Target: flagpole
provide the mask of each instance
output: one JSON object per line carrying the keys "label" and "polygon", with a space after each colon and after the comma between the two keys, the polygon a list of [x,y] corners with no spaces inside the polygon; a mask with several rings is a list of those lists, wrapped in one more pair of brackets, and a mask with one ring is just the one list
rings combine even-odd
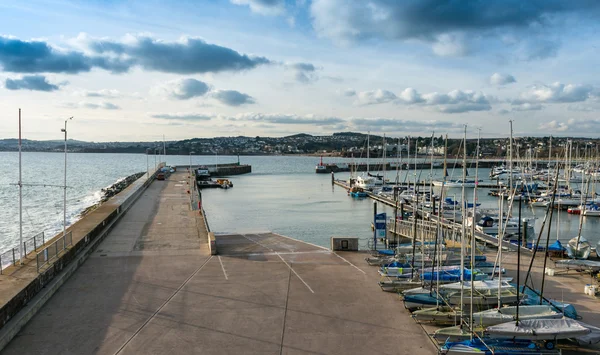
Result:
{"label": "flagpole", "polygon": [[19,164],[19,184],[18,182],[19,190],[19,252],[20,262],[22,265],[24,256],[23,243],[23,239],[22,206],[22,189],[23,185],[22,182],[22,141],[21,118],[21,110],[19,107],[19,114],[18,118],[19,132],[18,146],[19,152],[18,156]]}

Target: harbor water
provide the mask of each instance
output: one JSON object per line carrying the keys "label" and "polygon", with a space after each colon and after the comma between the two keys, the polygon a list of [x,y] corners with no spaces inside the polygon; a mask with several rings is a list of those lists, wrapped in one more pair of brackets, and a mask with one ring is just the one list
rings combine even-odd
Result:
{"label": "harbor water", "polygon": [[[319,157],[291,156],[241,156],[240,163],[252,165],[252,174],[231,177],[234,184],[232,189],[209,189],[203,191],[204,206],[212,230],[216,232],[259,232],[270,231],[327,247],[331,236],[352,236],[361,238],[361,248],[366,248],[373,235],[370,224],[373,219],[373,201],[367,198],[357,199],[349,197],[343,188],[331,185],[331,174],[315,174],[315,165],[319,162]],[[23,188],[23,217],[24,239],[42,231],[51,236],[62,229],[62,187],[64,155],[60,153],[28,153],[23,153],[23,183],[28,185]],[[147,171],[147,162],[151,170],[161,158],[142,154],[91,154],[69,153],[68,158],[67,220],[69,224],[75,222],[85,208],[97,202],[101,196],[100,190],[133,173]],[[0,177],[0,249],[5,250],[18,245],[18,188],[15,184],[18,180],[18,153],[4,152],[0,154],[0,167],[4,173]],[[560,225],[556,228],[559,218],[554,214],[551,241],[559,238],[563,243],[576,236],[580,217],[560,212]],[[595,245],[599,238],[600,217],[585,217],[581,234]],[[237,162],[237,156],[192,156],[192,165],[209,165]],[[478,202],[485,208],[498,208],[498,199],[487,195],[488,189],[479,189]],[[541,208],[532,209],[523,204],[523,217],[536,217],[536,232],[539,231],[545,210]],[[166,156],[166,163],[170,165],[189,165],[191,156]],[[414,171],[399,171],[399,181],[414,181]],[[378,203],[377,210],[392,216],[394,212],[392,208]],[[430,171],[425,170],[416,172],[417,180],[428,180]],[[449,189],[448,196],[460,200],[461,188]],[[485,181],[490,169],[480,169],[480,177]],[[396,180],[396,171],[386,172],[387,179]],[[336,178],[347,179],[350,173],[337,173]],[[467,198],[471,203],[473,190],[467,189]],[[459,169],[454,172],[454,178],[460,178]],[[468,174],[473,178],[475,171],[471,167]],[[434,178],[442,172],[434,169]],[[513,214],[518,215],[514,205]],[[336,157],[336,162],[345,161]]]}

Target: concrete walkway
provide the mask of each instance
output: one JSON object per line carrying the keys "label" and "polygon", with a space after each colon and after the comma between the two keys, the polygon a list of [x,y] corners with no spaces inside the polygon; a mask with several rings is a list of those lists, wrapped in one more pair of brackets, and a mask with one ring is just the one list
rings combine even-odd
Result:
{"label": "concrete walkway", "polygon": [[3,351],[8,354],[331,354],[433,354],[436,350],[417,324],[404,312],[397,296],[379,291],[377,274],[365,267],[362,253],[333,253],[323,248],[274,234],[217,235],[220,256],[210,256],[206,244],[206,234],[201,216],[191,211],[184,173],[176,173],[167,181],[155,181],[92,255]]}

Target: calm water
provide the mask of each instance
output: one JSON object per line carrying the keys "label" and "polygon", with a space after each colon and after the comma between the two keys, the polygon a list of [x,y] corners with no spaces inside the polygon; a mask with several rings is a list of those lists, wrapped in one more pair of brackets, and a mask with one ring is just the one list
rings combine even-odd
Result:
{"label": "calm water", "polygon": [[[246,175],[231,177],[235,188],[226,190],[210,189],[203,192],[204,206],[207,212],[212,230],[218,232],[251,231],[271,231],[328,247],[331,236],[355,236],[361,238],[361,246],[365,248],[372,235],[370,225],[373,215],[373,201],[369,199],[351,199],[342,188],[332,186],[330,174],[314,174],[314,168],[319,159],[314,157],[285,157],[243,156],[240,163],[252,165],[253,173]],[[99,200],[101,189],[130,174],[146,170],[147,156],[139,154],[74,154],[69,154],[67,216],[69,224],[75,222],[83,209]],[[47,186],[25,186],[24,191],[24,236],[28,237],[43,230],[50,236],[62,229],[62,188]],[[16,153],[0,153],[0,168],[3,172],[0,177],[0,246],[2,250],[16,245],[18,238],[18,188],[12,184],[18,182],[18,157]],[[61,185],[63,177],[63,153],[23,153],[23,180],[25,184]],[[576,235],[579,218],[562,212],[560,218],[559,238],[564,241]],[[592,241],[598,241],[600,218],[587,218],[584,222],[582,235]],[[237,157],[193,156],[192,164],[203,164],[228,163],[237,161]],[[487,196],[487,190],[479,190],[479,202],[485,207],[497,207],[497,198]],[[190,156],[167,156],[167,164],[186,165],[190,163]],[[536,225],[538,231],[544,214],[543,209],[535,209],[535,214],[538,218]],[[400,181],[415,179],[412,172],[400,172]],[[379,204],[378,211],[393,214],[393,209]],[[423,171],[416,177],[421,180],[429,179],[429,171]],[[449,194],[460,198],[461,189],[452,189]],[[154,156],[148,156],[149,167],[154,167]],[[341,172],[335,177],[345,179],[350,174]],[[487,177],[489,170],[481,169],[480,176]],[[523,216],[531,216],[533,212],[524,208]],[[552,239],[557,237],[557,229],[553,226]],[[388,172],[388,178],[395,179],[395,172]],[[473,195],[470,189],[467,194],[469,199]],[[442,171],[434,170],[434,176]],[[555,213],[554,226],[558,222]],[[455,171],[456,178],[461,171]]]}

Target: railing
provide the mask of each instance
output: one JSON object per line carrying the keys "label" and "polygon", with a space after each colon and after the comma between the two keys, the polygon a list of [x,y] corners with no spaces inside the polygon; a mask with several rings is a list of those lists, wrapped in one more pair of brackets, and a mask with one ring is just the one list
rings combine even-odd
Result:
{"label": "railing", "polygon": [[202,209],[201,209],[204,222],[206,230],[208,231],[206,232],[210,232],[209,224],[208,223],[206,213],[203,207]]}
{"label": "railing", "polygon": [[50,263],[60,255],[60,253],[67,249],[67,247],[72,245],[72,232],[68,232],[66,235],[62,236],[36,254],[37,270],[39,272],[41,267],[42,268]]}
{"label": "railing", "polygon": [[[19,247],[14,247],[0,254],[0,274],[2,274],[3,270],[8,267],[12,265],[17,265],[19,258]],[[27,253],[32,251],[36,251],[45,244],[45,233],[41,232],[28,239],[23,242],[23,257],[26,257]]]}

